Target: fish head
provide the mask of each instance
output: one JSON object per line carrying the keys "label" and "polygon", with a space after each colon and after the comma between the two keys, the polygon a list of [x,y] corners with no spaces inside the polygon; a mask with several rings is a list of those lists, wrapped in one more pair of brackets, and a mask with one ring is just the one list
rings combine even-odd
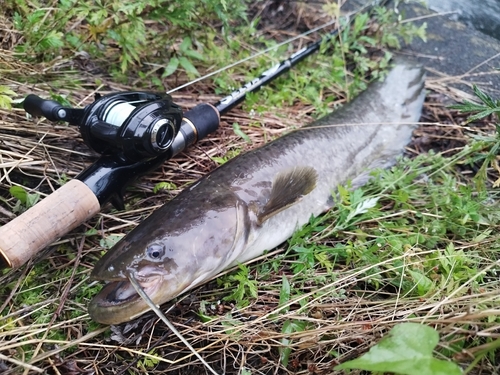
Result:
{"label": "fish head", "polygon": [[116,324],[133,319],[150,309],[146,302],[139,296],[129,280],[132,275],[152,301],[157,305],[164,303],[212,277],[232,263],[246,240],[246,227],[245,223],[246,207],[233,197],[224,201],[219,199],[194,202],[179,200],[161,207],[121,240],[98,261],[91,275],[95,279],[108,282],[103,289],[93,298],[88,307],[89,313],[94,320],[106,324]]}
{"label": "fish head", "polygon": [[141,245],[134,241],[130,241],[126,237],[112,248],[96,265],[91,275],[93,279],[101,280],[107,283],[103,288],[92,300],[88,308],[91,317],[98,322],[106,324],[116,324],[122,321],[128,321],[148,310],[147,305],[137,293],[129,280],[130,274],[134,277],[145,292],[155,304],[160,304],[179,293],[185,285],[184,280],[179,280],[178,252],[168,256],[176,244],[178,249],[183,249],[183,246],[179,247],[175,236],[152,239]]}

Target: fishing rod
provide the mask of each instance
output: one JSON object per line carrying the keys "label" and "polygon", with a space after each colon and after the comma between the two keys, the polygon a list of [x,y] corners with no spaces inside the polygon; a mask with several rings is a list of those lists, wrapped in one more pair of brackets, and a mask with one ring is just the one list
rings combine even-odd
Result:
{"label": "fishing rod", "polygon": [[[219,128],[221,116],[243,101],[246,95],[269,83],[318,50],[323,42],[335,37],[341,30],[340,26],[327,35],[301,49],[214,104],[203,103],[186,112],[174,103],[170,95],[136,91],[113,93],[105,96],[97,95],[93,103],[83,108],[66,107],[55,101],[43,99],[33,94],[27,95],[23,105],[26,112],[34,116],[42,116],[51,121],[63,121],[78,127],[82,137],[87,146],[101,155],[99,159],[84,171],[25,212],[0,228],[0,269],[19,267],[40,251],[99,212],[102,205],[110,201],[117,209],[124,210],[123,196],[124,188],[139,177],[158,167],[167,160],[178,154]],[[353,13],[358,14],[377,5],[382,7],[388,0],[372,2]],[[349,25],[351,19],[348,15],[345,26]]]}

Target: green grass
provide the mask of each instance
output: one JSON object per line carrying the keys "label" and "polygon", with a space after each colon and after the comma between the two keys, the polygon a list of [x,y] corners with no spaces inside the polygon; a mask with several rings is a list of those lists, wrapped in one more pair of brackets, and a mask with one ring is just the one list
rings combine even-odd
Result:
{"label": "green grass", "polygon": [[[234,278],[233,288],[241,291],[240,287],[257,276],[243,280],[242,275],[258,275],[258,298],[250,291],[245,295],[233,293],[237,305],[260,300],[271,292],[279,302],[272,311],[276,321],[283,324],[281,332],[286,336],[292,332],[308,332],[307,323],[320,306],[329,304],[332,299],[343,301],[360,298],[366,303],[376,305],[393,304],[385,313],[389,315],[398,313],[399,321],[423,322],[434,326],[453,325],[453,330],[469,331],[470,323],[466,317],[462,322],[458,315],[472,309],[471,316],[485,314],[482,318],[473,319],[482,331],[495,331],[500,323],[497,307],[499,301],[497,279],[500,248],[498,199],[499,193],[491,190],[479,192],[467,185],[469,181],[455,177],[457,164],[474,156],[474,147],[468,147],[453,158],[445,158],[438,154],[421,155],[412,160],[401,160],[398,165],[390,170],[378,172],[372,182],[362,188],[352,191],[342,189],[341,199],[333,209],[319,218],[314,218],[288,241],[286,253],[254,265],[243,273],[239,271],[225,280]],[[495,336],[456,340],[460,335],[449,335],[442,338],[437,353],[441,353],[441,358],[456,359],[463,353],[480,346],[485,348],[480,354],[482,360],[490,361],[491,366],[499,365],[493,355],[497,347]],[[388,317],[375,319],[367,311],[356,313],[354,306],[350,314],[362,320],[377,322],[384,321]],[[286,366],[294,348],[286,338],[288,348],[281,352],[282,363]],[[347,317],[336,316],[340,328]],[[446,315],[455,316],[456,322],[446,322]],[[296,320],[287,320],[289,315],[295,316]],[[282,275],[281,284],[275,273]],[[399,306],[406,306],[406,314]]]}
{"label": "green grass", "polygon": [[[4,15],[12,18],[12,30],[19,38],[19,43],[13,47],[19,57],[30,63],[57,64],[60,59],[83,61],[98,71],[104,71],[111,75],[113,81],[131,85],[136,89],[169,90],[182,83],[250,56],[258,50],[275,46],[279,43],[258,28],[259,18],[249,19],[245,12],[248,6],[245,1],[225,2],[205,0],[194,6],[192,1],[172,1],[115,2],[97,3],[68,0],[60,2],[58,7],[52,7],[43,0],[32,2],[7,0]],[[374,12],[380,23],[373,27],[368,14],[362,14],[355,19],[352,27],[323,45],[319,54],[305,64],[301,64],[259,92],[248,96],[243,106],[258,113],[300,103],[314,107],[314,116],[319,117],[338,105],[339,93],[349,98],[365,88],[368,80],[382,78],[391,54],[379,51],[389,47],[400,48],[400,35],[407,43],[416,37],[425,38],[425,23],[420,28],[411,23],[399,23],[393,10],[377,7]],[[258,76],[268,68],[294,52],[293,46],[284,45],[246,63],[227,70],[210,79],[217,95],[224,95]],[[70,106],[72,99],[57,93],[57,87],[69,87],[63,76],[44,74],[43,79],[52,87],[51,98]],[[0,96],[0,105],[8,106],[14,93],[10,91]],[[70,77],[75,88],[81,87],[77,77]],[[96,75],[95,84],[100,85],[103,81]],[[379,53],[380,57],[373,59],[371,55]]]}
{"label": "green grass", "polygon": [[[6,0],[3,12],[12,17],[14,27],[23,37],[22,42],[16,46],[16,51],[35,61],[49,61],[61,55],[65,57],[78,53],[85,52],[101,62],[106,61],[116,78],[125,77],[125,71],[146,63],[155,64],[159,59],[170,60],[169,64],[163,62],[162,68],[166,77],[174,71],[173,60],[189,74],[196,75],[197,71],[188,59],[204,60],[198,49],[203,51],[203,41],[197,45],[192,44],[190,35],[200,37],[210,23],[219,21],[227,28],[230,22],[241,22],[245,17],[246,6],[244,1],[221,2],[211,0],[193,1],[161,1],[146,0],[138,2],[134,1],[112,1],[98,2],[67,0],[61,1],[55,6],[50,2],[42,0],[31,2]],[[183,43],[177,44],[180,38]]]}
{"label": "green grass", "polygon": [[[228,358],[247,358],[241,373],[252,374],[282,366],[290,371],[330,371],[337,362],[360,356],[396,323],[406,321],[424,323],[440,331],[440,341],[433,354],[440,359],[453,360],[463,366],[498,367],[494,353],[498,346],[498,294],[499,226],[498,191],[492,188],[499,133],[470,131],[467,146],[450,153],[431,152],[401,160],[395,168],[377,172],[367,186],[354,190],[340,186],[335,208],[298,231],[281,249],[273,249],[267,258],[242,266],[180,299],[171,315],[187,338],[209,358],[217,361],[222,352]],[[190,365],[183,347],[149,316],[135,325],[107,329],[91,321],[85,312],[89,300],[102,286],[88,281],[89,272],[105,248],[143,219],[153,208],[202,175],[243,151],[283,133],[283,127],[268,133],[262,124],[268,118],[281,118],[292,125],[304,122],[286,109],[295,107],[310,117],[319,117],[365,88],[370,80],[382,78],[391,54],[385,48],[398,46],[398,38],[424,37],[424,27],[417,28],[410,23],[397,23],[395,13],[378,9],[376,23],[359,16],[350,31],[323,46],[320,54],[311,58],[265,89],[248,97],[237,119],[223,124],[223,134],[203,143],[137,183],[129,192],[128,211],[121,213],[108,207],[82,229],[65,236],[47,258],[15,271],[3,271],[1,288],[0,354],[51,371],[69,371],[65,364],[74,360],[82,368],[94,363],[105,374],[109,363],[127,373],[159,372],[177,364],[182,372]],[[201,1],[196,8],[192,2],[131,2],[121,11],[115,10],[121,2],[59,2],[57,6],[41,1],[7,1],[2,16],[12,21],[10,31],[22,36],[15,48],[16,56],[38,73],[24,76],[22,69],[8,73],[9,80],[0,83],[0,107],[7,108],[27,90],[22,83],[13,91],[11,81],[38,83],[39,94],[76,104],[89,101],[87,95],[104,85],[106,90],[118,87],[164,90],[278,43],[259,27],[259,21],[245,15],[246,2]],[[201,94],[221,96],[255,77],[294,50],[287,45],[196,85]],[[66,172],[73,147],[80,142],[70,129],[45,123],[30,123],[9,111],[4,117],[26,137],[44,133],[62,135],[47,142],[61,148],[51,152],[51,162]],[[61,178],[56,172],[31,170],[10,176],[26,188],[9,193],[9,184],[2,182],[2,206],[12,213],[29,203],[30,186],[50,192],[47,181],[57,187]],[[58,70],[56,56],[68,61],[84,50],[102,73]],[[483,97],[483,104],[492,110],[498,103]],[[191,88],[180,93],[179,100],[193,96]],[[90,155],[78,161],[81,168],[93,160]],[[46,161],[45,151],[32,157]],[[470,178],[473,168],[480,170],[474,180]],[[337,12],[331,1],[328,10]],[[158,19],[167,12],[169,19]]]}

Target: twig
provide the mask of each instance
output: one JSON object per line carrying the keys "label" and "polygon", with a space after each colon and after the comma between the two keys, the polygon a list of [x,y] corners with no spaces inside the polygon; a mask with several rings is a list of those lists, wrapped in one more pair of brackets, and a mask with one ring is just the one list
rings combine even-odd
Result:
{"label": "twig", "polygon": [[137,280],[134,276],[133,273],[129,272],[128,277],[132,285],[137,292],[157,315],[167,326],[186,346],[201,362],[211,373],[215,375],[219,375],[203,358],[191,345],[184,337],[166,317],[144,291]]}
{"label": "twig", "polygon": [[15,359],[11,357],[6,356],[0,353],[0,359],[10,362],[18,366],[22,366],[23,367],[28,371],[34,371],[38,373],[42,373],[45,371],[44,370],[40,368],[23,362]]}

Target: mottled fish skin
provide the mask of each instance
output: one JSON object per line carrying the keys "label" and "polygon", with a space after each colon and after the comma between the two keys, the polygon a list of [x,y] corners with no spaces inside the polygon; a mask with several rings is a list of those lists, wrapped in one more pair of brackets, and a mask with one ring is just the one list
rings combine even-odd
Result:
{"label": "mottled fish skin", "polygon": [[320,215],[333,205],[332,194],[338,185],[351,181],[354,188],[368,181],[370,170],[391,166],[410,140],[414,128],[420,117],[424,98],[424,70],[419,66],[399,60],[383,81],[372,84],[354,100],[335,112],[321,119],[250,152],[240,155],[204,177],[153,213],[108,252],[97,264],[92,274],[93,278],[110,282],[90,303],[89,312],[92,318],[100,323],[115,324],[130,320],[150,309],[137,295],[126,279],[131,271],[155,303],[161,304],[213,277],[236,262],[245,262],[284,242],[313,215]]}

